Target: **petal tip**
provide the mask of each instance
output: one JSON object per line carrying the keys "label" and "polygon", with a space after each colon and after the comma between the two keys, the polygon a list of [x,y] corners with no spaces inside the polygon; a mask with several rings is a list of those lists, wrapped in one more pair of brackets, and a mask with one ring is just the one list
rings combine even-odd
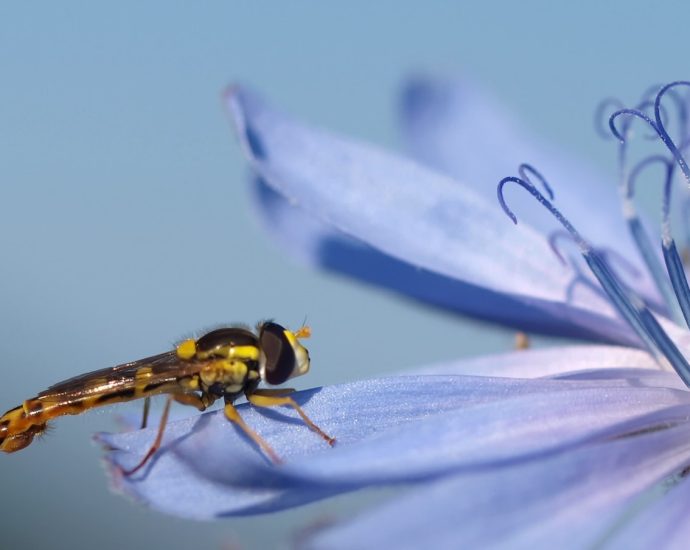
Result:
{"label": "petal tip", "polygon": [[119,449],[113,444],[111,439],[112,435],[106,432],[97,432],[92,437],[92,441],[102,447],[107,451],[112,451]]}
{"label": "petal tip", "polygon": [[260,160],[265,159],[267,155],[266,148],[261,139],[251,123],[250,119],[252,115],[251,109],[252,105],[247,103],[250,98],[247,97],[247,89],[238,84],[231,84],[225,88],[222,94],[226,107],[233,122],[238,136],[242,144],[246,149],[250,157]]}

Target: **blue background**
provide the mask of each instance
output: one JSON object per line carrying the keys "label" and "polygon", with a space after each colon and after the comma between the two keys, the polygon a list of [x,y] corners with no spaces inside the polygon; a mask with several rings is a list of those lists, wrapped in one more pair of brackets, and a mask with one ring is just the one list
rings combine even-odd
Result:
{"label": "blue background", "polygon": [[[0,407],[10,408],[59,379],[163,351],[181,337],[217,323],[272,318],[296,327],[306,315],[313,328],[313,369],[301,387],[341,381],[482,352],[509,350],[514,333],[450,316],[331,275],[312,272],[292,263],[255,224],[249,208],[245,165],[219,100],[222,89],[233,80],[251,84],[274,102],[312,122],[389,147],[398,147],[394,101],[404,76],[419,68],[471,75],[492,89],[546,140],[559,142],[614,175],[614,149],[594,136],[590,117],[600,97],[616,93],[631,102],[651,83],[687,77],[687,10],[682,3],[600,2],[569,4],[546,2],[467,3],[351,2],[326,8],[323,2],[119,2],[109,4],[86,2],[3,3],[0,7]],[[288,547],[305,526],[358,509],[366,498],[356,496],[276,515],[203,524],[168,518],[109,493],[90,433],[114,428],[114,412],[139,411],[133,404],[58,421],[56,432],[20,453],[0,457],[1,546],[34,548],[256,547],[279,544]]]}

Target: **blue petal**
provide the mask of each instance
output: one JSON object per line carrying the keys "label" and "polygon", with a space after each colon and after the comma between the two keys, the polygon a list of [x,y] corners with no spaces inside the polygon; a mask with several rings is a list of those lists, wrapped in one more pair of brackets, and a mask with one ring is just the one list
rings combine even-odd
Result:
{"label": "blue petal", "polygon": [[[366,486],[418,481],[457,471],[475,471],[563,451],[595,438],[608,437],[649,424],[645,416],[678,404],[684,404],[684,415],[690,412],[690,393],[671,389],[639,386],[624,378],[605,380],[525,380],[438,375],[434,376],[403,376],[359,382],[298,393],[294,396],[316,423],[339,439],[335,448],[329,448],[287,411],[259,411],[242,404],[238,407],[246,422],[257,430],[287,462],[276,468],[218,411],[169,424],[163,448],[142,472],[126,479],[111,468],[119,489],[154,507],[175,514],[196,518],[274,510]],[[111,448],[106,456],[112,464],[127,468],[137,463],[155,437],[155,428],[101,437],[101,441]],[[626,425],[631,417],[639,417],[639,422],[631,426]]]}
{"label": "blue petal", "polygon": [[[575,159],[542,140],[536,140],[491,93],[467,80],[419,76],[409,80],[404,88],[400,103],[403,134],[409,150],[416,159],[473,186],[488,202],[494,200],[496,182],[506,176],[516,175],[519,164],[526,162],[538,168],[554,187],[558,205],[583,235],[598,246],[607,246],[622,254],[639,269],[641,276],[630,280],[637,291],[658,301],[658,295],[623,220],[621,202],[614,177],[606,178],[580,159]],[[527,194],[511,196],[511,205],[519,214],[520,218],[545,234],[553,231],[553,222],[541,212]]]}
{"label": "blue petal", "polygon": [[307,264],[345,274],[436,306],[519,328],[526,331],[632,344],[637,343],[626,325],[578,310],[576,318],[570,320],[557,316],[562,304],[548,304],[553,314],[529,301],[436,273],[396,259],[339,232],[305,213],[303,209],[291,204],[258,177],[252,183],[252,195],[258,217],[282,247]]}
{"label": "blue petal", "polygon": [[[690,455],[690,424],[677,418],[675,427],[660,426],[660,431],[635,434],[613,441],[597,443],[560,455],[475,475],[446,478],[426,488],[414,490],[411,495],[374,510],[365,511],[355,519],[317,534],[306,547],[319,549],[358,548],[476,548],[493,547],[528,548],[580,548],[599,547],[615,524],[624,519],[630,504],[643,492],[686,465]],[[631,539],[632,547],[647,547],[638,539]],[[659,539],[654,539],[652,546],[658,546]]]}
{"label": "blue petal", "polygon": [[[571,292],[579,276],[570,268],[556,266],[551,249],[541,235],[524,224],[515,227],[501,214],[493,201],[489,203],[460,183],[393,155],[301,125],[269,107],[254,94],[236,87],[228,96],[228,104],[235,121],[240,139],[254,169],[272,188],[325,225],[364,242],[392,259],[391,263],[378,264],[379,253],[364,261],[380,272],[372,280],[394,279],[400,275],[400,263],[410,275],[416,267],[423,269],[432,276],[414,282],[425,285],[455,281],[444,288],[455,296],[445,299],[460,309],[520,326],[527,317],[536,329],[570,335],[598,334],[600,338],[623,343],[637,342],[637,338],[618,320],[605,299],[592,291]],[[350,254],[350,265],[360,262],[368,251],[360,247],[354,250],[338,251],[342,255]],[[479,302],[476,297],[477,289],[484,289],[487,300]],[[382,272],[392,266],[393,277]],[[405,283],[403,290],[413,285]]]}
{"label": "blue petal", "polygon": [[686,548],[690,533],[690,524],[687,520],[690,509],[690,481],[684,476],[669,492],[651,504],[613,535],[608,543],[609,548]]}
{"label": "blue petal", "polygon": [[441,363],[413,370],[414,374],[452,374],[525,378],[540,377],[577,377],[581,379],[636,378],[641,383],[679,389],[687,388],[675,371],[662,371],[653,357],[646,352],[638,349],[616,346],[588,345],[574,345],[551,348],[532,349]]}

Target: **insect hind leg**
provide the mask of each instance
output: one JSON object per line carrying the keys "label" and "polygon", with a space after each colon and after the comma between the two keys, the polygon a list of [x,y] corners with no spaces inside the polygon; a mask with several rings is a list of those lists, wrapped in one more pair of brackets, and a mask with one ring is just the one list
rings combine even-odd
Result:
{"label": "insect hind leg", "polygon": [[156,438],[147,452],[137,465],[130,469],[122,469],[122,474],[128,477],[139,471],[144,466],[160,447],[167,422],[170,408],[173,398],[172,396],[169,396],[166,402],[159,426]]}
{"label": "insect hind leg", "polygon": [[[213,400],[205,399],[195,394],[178,393],[169,395],[166,401],[159,425],[157,435],[153,443],[145,455],[137,465],[130,469],[121,469],[123,475],[129,477],[144,467],[160,447],[164,433],[168,420],[170,408],[173,401],[186,405],[193,406],[201,411],[205,410],[207,406],[213,402]],[[145,421],[148,417],[149,408],[145,401],[144,414],[144,428],[145,426]]]}

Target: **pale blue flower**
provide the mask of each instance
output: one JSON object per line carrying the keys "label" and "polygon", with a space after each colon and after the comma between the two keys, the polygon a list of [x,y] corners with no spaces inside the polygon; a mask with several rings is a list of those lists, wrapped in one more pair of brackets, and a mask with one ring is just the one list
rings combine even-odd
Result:
{"label": "pale blue flower", "polygon": [[[643,541],[670,544],[687,536],[685,482],[662,499],[658,484],[682,473],[690,463],[690,393],[680,378],[687,380],[687,364],[681,352],[689,343],[688,331],[660,318],[661,325],[643,304],[675,313],[666,293],[642,267],[655,260],[639,258],[624,223],[617,223],[617,194],[576,163],[552,152],[540,152],[485,95],[459,83],[418,80],[409,86],[403,104],[405,133],[418,159],[448,174],[296,122],[245,89],[233,88],[227,102],[256,178],[254,188],[259,210],[277,238],[305,261],[344,272],[441,306],[530,330],[649,348],[655,357],[631,347],[585,346],[527,351],[424,368],[414,373],[299,392],[295,397],[318,425],[339,438],[332,450],[288,414],[237,407],[246,419],[287,461],[274,467],[218,411],[170,423],[162,451],[138,474],[124,478],[112,469],[117,488],[164,512],[201,519],[268,512],[367,487],[386,485],[415,485],[406,495],[315,535],[308,541],[314,548],[517,546],[588,546],[602,543],[625,546]],[[527,159],[554,181],[572,182],[571,188],[555,188],[559,203],[580,232],[596,242],[596,249],[576,233],[575,239],[609,294],[601,291],[581,263],[558,264],[548,243],[555,226],[526,194],[511,193],[511,206],[522,218],[515,228],[496,205],[496,182]],[[136,463],[151,443],[154,429],[100,436],[111,447],[107,460],[126,468]],[[522,169],[526,189],[539,195],[526,176],[538,180],[534,172]],[[535,217],[529,226],[523,218],[531,210]]]}

